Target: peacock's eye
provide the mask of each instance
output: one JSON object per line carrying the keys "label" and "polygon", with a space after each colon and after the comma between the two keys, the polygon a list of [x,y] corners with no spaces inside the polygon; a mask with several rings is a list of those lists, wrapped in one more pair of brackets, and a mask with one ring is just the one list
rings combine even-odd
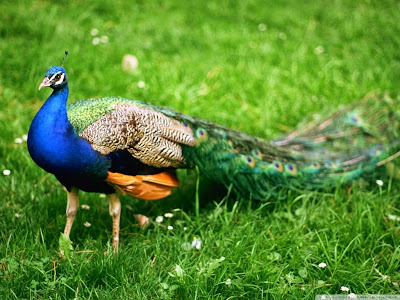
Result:
{"label": "peacock's eye", "polygon": [[55,77],[56,80],[59,80],[61,76],[61,74],[57,74]]}

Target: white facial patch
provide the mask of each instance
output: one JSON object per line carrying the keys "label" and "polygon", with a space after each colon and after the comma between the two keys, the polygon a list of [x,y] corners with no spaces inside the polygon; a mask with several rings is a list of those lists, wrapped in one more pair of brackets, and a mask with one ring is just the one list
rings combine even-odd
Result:
{"label": "white facial patch", "polygon": [[54,80],[57,75],[61,74],[60,78],[54,83],[54,85],[58,85],[62,83],[64,79],[65,76],[63,72],[62,74],[62,71],[60,71],[55,74],[49,79],[51,83]]}

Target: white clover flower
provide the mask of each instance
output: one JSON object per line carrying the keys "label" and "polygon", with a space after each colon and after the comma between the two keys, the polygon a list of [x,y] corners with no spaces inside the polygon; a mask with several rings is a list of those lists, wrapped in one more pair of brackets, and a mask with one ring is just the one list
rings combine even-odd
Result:
{"label": "white clover flower", "polygon": [[257,47],[257,46],[256,42],[252,41],[249,42],[249,47],[253,49]]}
{"label": "white clover flower", "polygon": [[28,137],[26,134],[22,136],[22,140],[25,141],[27,141]]}
{"label": "white clover flower", "polygon": [[3,175],[7,176],[10,175],[11,171],[7,169],[5,170],[3,170]]}
{"label": "white clover flower", "polygon": [[326,267],[326,263],[322,262],[318,265],[318,267],[323,268],[325,268]]}
{"label": "white clover flower", "polygon": [[384,184],[382,180],[376,180],[376,184],[380,186],[384,186],[382,185]]}
{"label": "white clover flower", "polygon": [[85,204],[83,204],[82,203],[81,208],[85,210],[89,210],[90,208],[90,206]]}
{"label": "white clover flower", "polygon": [[103,43],[108,43],[109,41],[109,37],[105,35],[103,35],[102,37],[101,35],[100,41]]}
{"label": "white clover flower", "polygon": [[100,194],[99,197],[102,198],[106,198],[106,195],[104,194]]}
{"label": "white clover flower", "polygon": [[16,138],[14,142],[18,144],[24,143],[22,142],[24,141],[20,138]]}
{"label": "white clover flower", "polygon": [[325,50],[323,46],[319,45],[320,46],[317,46],[314,50],[315,53],[318,54],[322,54]]}
{"label": "white clover flower", "polygon": [[122,67],[125,72],[129,72],[133,71],[137,69],[139,64],[138,60],[135,56],[130,54],[125,54],[122,60]]}
{"label": "white clover flower", "polygon": [[91,35],[94,36],[98,35],[99,34],[99,30],[96,28],[92,28],[90,32]]}
{"label": "white clover flower", "polygon": [[166,213],[165,212],[164,217],[169,218],[173,217],[173,214],[171,213]]}
{"label": "white clover flower", "polygon": [[96,37],[94,39],[93,37],[92,44],[94,45],[98,45],[100,42],[100,38]]}
{"label": "white clover flower", "polygon": [[344,286],[341,286],[340,290],[343,291],[348,292],[349,290],[349,288]]}
{"label": "white clover flower", "polygon": [[186,242],[181,245],[182,249],[184,249],[186,251],[190,251],[192,248],[191,244],[187,242]]}
{"label": "white clover flower", "polygon": [[278,37],[282,40],[286,40],[287,39],[287,35],[283,32],[280,32],[278,35]]}
{"label": "white clover flower", "polygon": [[225,283],[225,284],[229,286],[230,284],[231,286],[231,282],[232,283],[230,278],[228,278]]}
{"label": "white clover flower", "polygon": [[139,81],[137,85],[139,88],[144,88],[146,85],[144,81]]}
{"label": "white clover flower", "polygon": [[158,224],[159,223],[163,222],[164,218],[163,216],[157,216],[155,220]]}
{"label": "white clover flower", "polygon": [[169,230],[173,230],[173,226],[170,226],[170,225],[166,228]]}
{"label": "white clover flower", "polygon": [[389,220],[396,221],[400,221],[400,217],[395,215],[388,214],[387,216]]}
{"label": "white clover flower", "polygon": [[187,227],[183,227],[183,230],[186,231],[187,231]]}
{"label": "white clover flower", "polygon": [[197,238],[195,236],[191,244],[192,249],[194,247],[199,250],[201,249],[201,246],[202,242],[200,238]]}
{"label": "white clover flower", "polygon": [[21,216],[21,214],[17,213],[15,213],[15,217],[18,218],[22,217]]}
{"label": "white clover flower", "polygon": [[91,225],[92,224],[86,221],[83,225],[86,227],[90,227]]}
{"label": "white clover flower", "polygon": [[357,297],[357,295],[353,293],[351,293],[347,296],[351,299],[356,299]]}
{"label": "white clover flower", "polygon": [[266,25],[261,23],[261,24],[258,25],[259,32],[260,31],[264,31],[268,28],[267,27]]}

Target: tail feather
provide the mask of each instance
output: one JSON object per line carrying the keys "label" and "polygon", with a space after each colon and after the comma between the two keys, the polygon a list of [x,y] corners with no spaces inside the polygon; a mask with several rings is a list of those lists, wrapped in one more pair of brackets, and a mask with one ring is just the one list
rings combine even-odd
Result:
{"label": "tail feather", "polygon": [[198,166],[200,170],[211,178],[223,182],[228,186],[233,183],[233,188],[241,194],[261,200],[273,195],[283,188],[313,189],[332,186],[355,179],[363,174],[371,174],[383,160],[398,151],[400,147],[400,101],[384,97],[368,96],[362,101],[344,108],[328,118],[311,122],[297,129],[283,138],[270,142],[203,121],[191,118],[186,120],[194,130],[197,141],[196,147],[184,147],[184,155],[187,161]]}

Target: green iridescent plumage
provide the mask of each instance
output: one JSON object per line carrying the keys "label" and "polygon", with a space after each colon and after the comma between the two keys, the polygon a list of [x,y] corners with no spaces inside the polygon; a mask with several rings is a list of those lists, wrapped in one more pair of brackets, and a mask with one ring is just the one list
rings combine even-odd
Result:
{"label": "green iridescent plumage", "polygon": [[[160,107],[134,100],[119,98],[105,98],[78,101],[68,107],[68,117],[79,135],[86,128],[91,126],[102,117],[110,113],[119,105],[125,105],[131,109],[141,108],[144,113],[155,111],[180,124],[178,132],[187,130],[189,140],[193,136],[194,140],[186,143],[164,134],[164,138],[169,139],[181,149],[182,160],[178,167],[187,168],[199,167],[200,171],[211,179],[232,187],[236,192],[246,197],[261,200],[278,193],[283,189],[315,189],[335,186],[339,183],[352,180],[362,175],[371,174],[377,167],[377,163],[394,153],[399,149],[400,109],[399,101],[387,98],[369,97],[363,101],[343,109],[327,119],[311,122],[279,140],[267,141],[202,120],[179,113],[167,108]],[[146,160],[146,156],[139,156],[136,150],[136,157],[144,164],[153,164],[152,160]],[[164,151],[156,147],[157,137],[147,147],[154,147],[155,151]],[[125,145],[125,149],[136,145]],[[171,148],[171,152],[177,151]]]}

